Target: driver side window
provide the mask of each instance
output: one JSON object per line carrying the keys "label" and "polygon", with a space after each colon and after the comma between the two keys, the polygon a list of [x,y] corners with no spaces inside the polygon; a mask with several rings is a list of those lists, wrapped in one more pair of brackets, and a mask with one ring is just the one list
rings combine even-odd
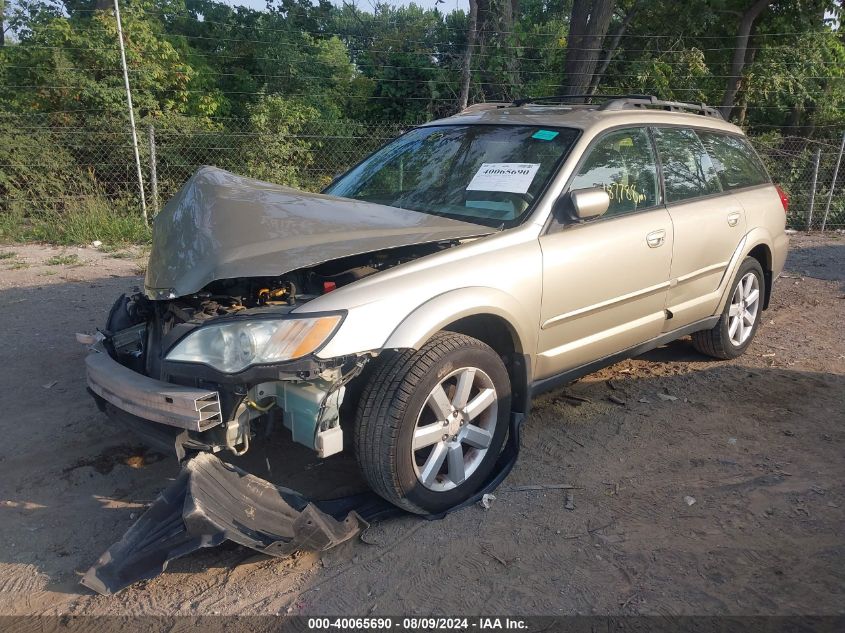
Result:
{"label": "driver side window", "polygon": [[610,198],[610,204],[605,216],[615,216],[655,206],[658,200],[658,183],[656,166],[652,146],[646,130],[641,128],[633,128],[612,132],[602,137],[593,147],[571,183],[570,190],[597,187],[605,188]]}

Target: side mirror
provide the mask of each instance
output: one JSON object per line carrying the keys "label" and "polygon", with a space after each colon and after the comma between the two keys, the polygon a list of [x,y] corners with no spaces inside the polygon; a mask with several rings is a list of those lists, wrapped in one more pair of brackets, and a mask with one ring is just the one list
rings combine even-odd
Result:
{"label": "side mirror", "polygon": [[561,209],[571,218],[579,220],[585,220],[601,216],[608,210],[610,202],[610,197],[606,190],[600,187],[593,187],[574,190],[564,194],[559,201]]}

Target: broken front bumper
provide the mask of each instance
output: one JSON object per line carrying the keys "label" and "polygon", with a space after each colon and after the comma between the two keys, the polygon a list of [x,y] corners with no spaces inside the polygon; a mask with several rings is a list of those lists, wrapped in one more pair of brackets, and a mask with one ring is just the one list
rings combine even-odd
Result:
{"label": "broken front bumper", "polygon": [[109,356],[101,346],[95,346],[85,359],[88,386],[93,393],[119,409],[144,419],[187,430],[201,432],[221,424],[222,420],[219,392],[182,386],[164,382],[150,378],[125,367]]}

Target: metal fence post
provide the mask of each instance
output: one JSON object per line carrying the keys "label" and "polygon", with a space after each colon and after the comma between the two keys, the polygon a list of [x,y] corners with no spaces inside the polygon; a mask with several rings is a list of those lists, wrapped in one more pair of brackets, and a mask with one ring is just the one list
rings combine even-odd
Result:
{"label": "metal fence post", "polygon": [[822,233],[824,232],[835,187],[842,156],[845,149],[845,132],[843,132],[843,136],[838,156],[836,161],[830,186],[830,188],[824,214],[821,229]]}
{"label": "metal fence post", "polygon": [[153,212],[154,216],[158,214],[159,210],[158,184],[157,175],[156,144],[154,127],[151,123],[148,128],[149,136],[149,143],[150,149],[149,158],[151,191]]}
{"label": "metal fence post", "polygon": [[807,222],[807,231],[809,232],[812,228],[812,224],[814,208],[816,189],[818,177],[821,149],[819,148],[815,151],[814,166],[810,196],[809,216]]}

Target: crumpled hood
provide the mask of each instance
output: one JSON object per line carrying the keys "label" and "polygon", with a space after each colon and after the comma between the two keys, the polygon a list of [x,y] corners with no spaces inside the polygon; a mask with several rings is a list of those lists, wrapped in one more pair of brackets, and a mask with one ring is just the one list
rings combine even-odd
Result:
{"label": "crumpled hood", "polygon": [[214,167],[201,167],[155,218],[153,229],[153,243],[145,280],[145,291],[150,298],[177,297],[197,292],[212,281],[238,277],[273,276],[338,258],[396,247],[489,234],[493,229],[478,225],[402,209],[297,190],[239,176]]}

